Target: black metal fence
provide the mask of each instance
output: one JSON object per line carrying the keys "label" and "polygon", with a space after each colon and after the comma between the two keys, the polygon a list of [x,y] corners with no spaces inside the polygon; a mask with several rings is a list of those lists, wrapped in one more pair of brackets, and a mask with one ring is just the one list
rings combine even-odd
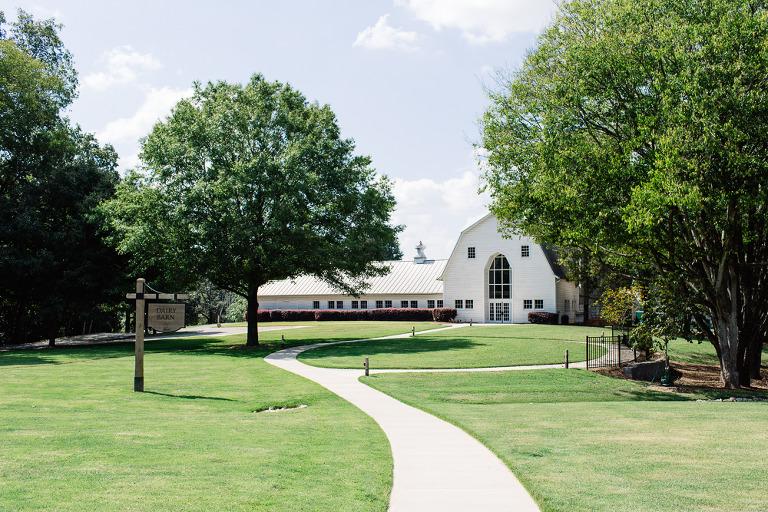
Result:
{"label": "black metal fence", "polygon": [[593,337],[589,336],[586,337],[586,343],[587,369],[593,368],[621,366],[621,364],[629,362],[632,358],[627,353],[622,361],[622,345],[629,347],[628,334],[620,334],[609,336],[602,335]]}

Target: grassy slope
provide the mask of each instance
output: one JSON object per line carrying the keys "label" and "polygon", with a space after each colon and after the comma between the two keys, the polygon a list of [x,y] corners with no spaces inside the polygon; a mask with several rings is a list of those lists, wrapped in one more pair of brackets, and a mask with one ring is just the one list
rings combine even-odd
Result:
{"label": "grassy slope", "polygon": [[356,368],[367,355],[370,359],[373,368],[461,368],[563,363],[565,350],[569,351],[570,362],[583,361],[585,357],[583,341],[586,335],[599,335],[604,329],[598,328],[570,326],[519,325],[489,326],[475,326],[426,333],[410,338],[370,341],[352,344],[323,347],[302,353],[298,358],[303,362],[317,366],[337,368]]}

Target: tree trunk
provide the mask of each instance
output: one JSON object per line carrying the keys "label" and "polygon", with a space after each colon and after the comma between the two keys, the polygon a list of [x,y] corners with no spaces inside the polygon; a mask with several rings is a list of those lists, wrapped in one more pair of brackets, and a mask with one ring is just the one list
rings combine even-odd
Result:
{"label": "tree trunk", "polygon": [[[590,301],[589,299],[592,292],[592,286],[587,283],[583,283],[582,288],[584,304],[583,315],[582,323],[587,323],[590,319],[589,309],[590,305]],[[578,310],[578,303],[575,309]],[[588,279],[584,281],[588,281]]]}
{"label": "tree trunk", "polygon": [[48,345],[50,349],[55,347],[56,336],[58,329],[58,322],[53,318],[48,321]]}
{"label": "tree trunk", "polygon": [[719,347],[718,353],[720,357],[721,381],[723,385],[726,389],[737,389],[742,385],[739,376],[739,361],[738,352],[739,332],[735,312],[731,311],[723,315],[718,315],[714,320],[714,327]]}
{"label": "tree trunk", "polygon": [[761,364],[763,344],[763,337],[759,335],[755,335],[751,340],[746,352],[746,358],[743,372],[747,380],[746,385],[751,385],[751,379],[757,380],[761,380]]}
{"label": "tree trunk", "polygon": [[258,286],[249,286],[247,303],[248,304],[247,333],[246,346],[259,346],[258,331],[258,309],[259,305],[257,300]]}

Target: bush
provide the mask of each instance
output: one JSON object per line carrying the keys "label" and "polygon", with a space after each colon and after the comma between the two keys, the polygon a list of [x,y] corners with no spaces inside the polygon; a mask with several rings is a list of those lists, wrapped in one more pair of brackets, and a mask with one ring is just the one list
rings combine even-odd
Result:
{"label": "bush", "polygon": [[528,313],[528,323],[537,324],[546,324],[557,325],[558,317],[557,313],[543,312],[532,312]]}
{"label": "bush", "polygon": [[454,308],[438,308],[432,310],[432,317],[433,321],[438,322],[451,322],[455,318],[457,314],[457,310]]}

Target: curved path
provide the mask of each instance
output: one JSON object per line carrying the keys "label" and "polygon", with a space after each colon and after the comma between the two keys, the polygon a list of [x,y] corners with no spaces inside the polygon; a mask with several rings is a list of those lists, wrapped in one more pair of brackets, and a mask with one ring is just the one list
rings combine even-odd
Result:
{"label": "curved path", "polygon": [[[355,405],[373,418],[381,427],[389,439],[394,461],[393,485],[389,507],[389,512],[470,511],[539,511],[538,507],[529,494],[502,461],[478,441],[460,429],[427,413],[403,403],[358,381],[363,370],[317,368],[301,363],[295,358],[300,352],[328,344],[316,344],[285,349],[269,355],[264,359],[269,363],[314,381]],[[388,338],[411,336],[409,333]],[[562,365],[550,365],[546,367],[562,367]]]}

